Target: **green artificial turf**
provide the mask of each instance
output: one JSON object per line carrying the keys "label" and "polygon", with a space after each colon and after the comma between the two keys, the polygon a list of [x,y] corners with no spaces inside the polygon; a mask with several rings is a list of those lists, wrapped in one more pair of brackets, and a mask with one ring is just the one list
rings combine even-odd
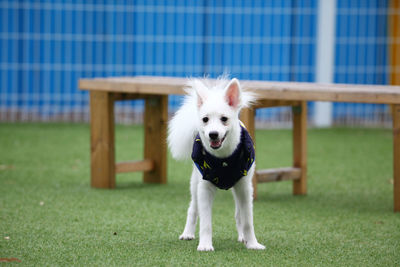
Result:
{"label": "green artificial turf", "polygon": [[[260,184],[258,188],[258,200],[254,203],[255,229],[258,240],[267,247],[265,251],[250,251],[237,241],[234,217],[234,204],[230,192],[219,191],[214,203],[213,214],[213,241],[215,252],[203,253],[196,251],[198,239],[191,241],[179,241],[178,237],[183,229],[190,197],[189,188],[190,163],[182,163],[169,159],[168,166],[168,185],[143,184],[140,173],[118,175],[116,190],[90,189],[89,125],[59,124],[3,124],[0,128],[0,258],[18,258],[21,262],[17,265],[36,266],[196,266],[207,265],[230,266],[400,266],[400,214],[393,213],[392,149],[391,131],[386,129],[338,129],[308,130],[308,196],[293,196],[291,182]],[[258,130],[257,135],[257,160],[259,168],[291,166],[291,130]],[[116,130],[116,157],[118,161],[140,159],[142,155],[142,128],[138,126],[118,126]],[[7,266],[13,263],[0,263]]]}

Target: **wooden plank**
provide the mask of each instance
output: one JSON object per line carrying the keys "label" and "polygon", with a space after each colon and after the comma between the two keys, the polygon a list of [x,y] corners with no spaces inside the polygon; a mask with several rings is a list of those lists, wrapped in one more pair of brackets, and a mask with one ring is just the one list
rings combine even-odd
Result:
{"label": "wooden plank", "polygon": [[255,109],[262,108],[274,107],[287,106],[297,106],[301,104],[301,101],[297,101],[279,100],[274,100],[264,99],[260,99],[259,101],[258,99],[254,107]]}
{"label": "wooden plank", "polygon": [[145,103],[144,126],[145,135],[144,158],[152,160],[154,162],[154,166],[153,170],[144,173],[144,183],[160,183],[165,184],[167,181],[167,147],[166,143],[167,135],[168,105],[168,96],[154,96],[146,98]]}
{"label": "wooden plank", "polygon": [[147,76],[139,76],[135,77],[121,77],[105,78],[83,79],[79,79],[79,88],[89,90],[97,90],[115,92],[121,92],[141,94],[161,95],[164,94],[174,94],[181,95],[185,93],[183,88],[187,83],[187,79],[185,78],[167,77]]}
{"label": "wooden plank", "polygon": [[400,41],[399,43],[400,37],[400,0],[390,0],[390,7],[388,10],[392,11],[388,15],[390,40],[389,45],[390,66],[390,79],[392,85],[400,85]]}
{"label": "wooden plank", "polygon": [[400,212],[400,105],[394,105],[393,108],[393,164],[394,172],[393,170],[394,180],[394,211],[396,212]]}
{"label": "wooden plank", "polygon": [[240,116],[240,120],[242,121],[253,140],[254,144],[255,142],[255,110],[252,108],[245,108],[241,110]]}
{"label": "wooden plank", "polygon": [[140,94],[126,93],[114,93],[113,96],[114,101],[134,100],[140,99],[144,99],[149,95],[144,94]]}
{"label": "wooden plank", "polygon": [[90,92],[91,140],[91,186],[97,188],[115,188],[115,159],[114,136],[114,104],[111,93],[95,91]]}
{"label": "wooden plank", "polygon": [[[254,144],[254,146],[256,141],[255,136],[255,109],[251,108],[245,108],[241,110],[240,116],[240,120],[242,121],[246,128],[252,138]],[[257,195],[257,178],[256,173],[255,173],[252,179],[253,189],[253,198],[256,199]]]}
{"label": "wooden plank", "polygon": [[296,180],[301,178],[301,169],[299,168],[288,167],[286,168],[278,168],[274,169],[258,170],[257,173],[257,181],[258,183],[269,182],[284,181],[291,180]]}
{"label": "wooden plank", "polygon": [[139,171],[150,171],[154,169],[154,164],[153,160],[147,159],[139,161],[132,161],[122,162],[116,163],[116,173],[136,172]]}
{"label": "wooden plank", "polygon": [[293,167],[301,169],[301,174],[300,179],[293,181],[293,195],[303,195],[307,193],[307,102],[303,101],[300,106],[296,106],[292,108],[293,112]]}
{"label": "wooden plank", "polygon": [[[389,14],[389,30],[392,40],[389,44],[390,54],[391,74],[390,78],[393,85],[400,85],[400,42],[393,40],[399,40],[400,36],[400,0],[390,0],[391,5],[389,10],[393,11]],[[393,162],[394,190],[394,212],[400,212],[400,105],[392,105],[393,125]]]}
{"label": "wooden plank", "polygon": [[[324,101],[374,103],[395,104],[400,104],[400,86],[376,85],[342,84],[327,84],[313,83],[291,82],[253,81],[242,80],[242,87],[253,91],[257,94],[259,99],[287,100],[294,101]],[[183,89],[187,82],[186,78],[143,76],[136,77],[125,77],[82,79],[79,82],[79,88],[87,90],[97,90],[113,92],[120,92],[144,94],[166,95],[171,94],[185,94]]]}
{"label": "wooden plank", "polygon": [[311,101],[322,101],[345,102],[376,103],[400,103],[400,86],[374,85],[337,84],[306,83],[296,82],[277,82],[255,81],[251,81],[246,83],[247,88],[256,92],[256,93],[260,99],[290,100]]}

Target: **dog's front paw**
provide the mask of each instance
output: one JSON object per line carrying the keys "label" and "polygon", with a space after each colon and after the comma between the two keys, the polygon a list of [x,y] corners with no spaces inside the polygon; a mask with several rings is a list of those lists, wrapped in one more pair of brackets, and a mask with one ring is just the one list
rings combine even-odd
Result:
{"label": "dog's front paw", "polygon": [[214,249],[212,245],[199,245],[197,248],[198,251],[214,251]]}
{"label": "dog's front paw", "polygon": [[246,243],[246,245],[247,249],[260,250],[264,250],[265,248],[265,246],[261,244],[257,243],[259,242],[255,242],[253,243]]}
{"label": "dog's front paw", "polygon": [[191,240],[195,239],[195,235],[193,234],[188,234],[184,233],[180,235],[179,238],[181,240]]}
{"label": "dog's front paw", "polygon": [[246,243],[245,242],[243,235],[239,235],[238,240],[238,242],[242,243]]}

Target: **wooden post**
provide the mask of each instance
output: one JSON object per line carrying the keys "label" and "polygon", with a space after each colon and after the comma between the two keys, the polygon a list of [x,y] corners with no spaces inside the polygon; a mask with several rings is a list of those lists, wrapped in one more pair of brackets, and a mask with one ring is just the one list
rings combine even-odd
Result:
{"label": "wooden post", "polygon": [[390,6],[388,10],[391,11],[388,16],[389,20],[388,26],[389,26],[388,30],[390,37],[391,42],[389,42],[390,70],[391,70],[390,75],[391,85],[400,85],[400,42],[398,41],[400,37],[400,0],[390,0]]}
{"label": "wooden post", "polygon": [[143,178],[145,183],[160,183],[165,184],[167,181],[167,147],[166,143],[167,133],[168,107],[168,95],[163,95],[161,96],[158,95],[154,96],[148,96],[145,100],[144,129],[145,134],[144,155],[145,160],[151,159],[154,163],[154,170],[144,172]]}
{"label": "wooden post", "polygon": [[91,186],[97,188],[115,188],[115,158],[114,135],[114,102],[111,93],[99,91],[90,91],[90,98],[91,130]]}
{"label": "wooden post", "polygon": [[302,101],[301,105],[292,107],[293,113],[293,166],[301,169],[301,174],[300,179],[293,181],[293,195],[303,195],[307,193],[307,101]]}
{"label": "wooden post", "polygon": [[[391,70],[390,77],[392,85],[400,85],[400,43],[395,40],[399,40],[400,36],[400,0],[390,0],[390,6],[389,10],[392,11],[389,17],[389,33],[392,41],[389,44],[389,50]],[[400,212],[400,105],[398,104],[396,105],[391,105],[392,113],[393,117],[393,158],[394,198],[394,212]]]}
{"label": "wooden post", "polygon": [[400,104],[396,104],[398,105],[393,105],[393,160],[393,164],[394,168],[393,172],[394,182],[394,211],[396,212],[400,212]]}
{"label": "wooden post", "polygon": [[[241,119],[253,140],[255,146],[255,110],[252,108],[246,108],[241,111],[240,118]],[[257,197],[257,178],[256,173],[255,171],[252,179],[253,189],[253,198],[256,199]]]}

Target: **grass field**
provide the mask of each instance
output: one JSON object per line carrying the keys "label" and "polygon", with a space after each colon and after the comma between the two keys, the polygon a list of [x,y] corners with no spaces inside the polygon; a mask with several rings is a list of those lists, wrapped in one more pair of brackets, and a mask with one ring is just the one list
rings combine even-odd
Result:
{"label": "grass field", "polygon": [[[308,130],[308,167],[309,179],[307,196],[291,196],[291,182],[259,184],[259,198],[254,205],[256,235],[261,243],[267,246],[266,251],[247,251],[243,244],[238,243],[235,229],[233,200],[230,192],[219,191],[214,203],[213,214],[214,253],[201,253],[196,251],[198,239],[191,241],[181,241],[177,239],[183,229],[190,196],[188,187],[191,163],[179,163],[170,159],[168,165],[168,185],[143,184],[141,174],[126,174],[117,176],[117,188],[113,190],[91,189],[89,185],[89,125],[49,124],[0,124],[0,258],[18,258],[21,262],[17,265],[34,266],[196,266],[207,265],[232,266],[400,266],[400,214],[393,213],[392,148],[391,130],[378,129],[338,129]],[[257,159],[259,167],[282,167],[291,165],[291,132],[287,130],[259,130],[257,134]],[[116,130],[116,156],[118,161],[140,159],[142,154],[142,128],[138,126],[118,126]],[[15,264],[0,263],[7,266]]]}

